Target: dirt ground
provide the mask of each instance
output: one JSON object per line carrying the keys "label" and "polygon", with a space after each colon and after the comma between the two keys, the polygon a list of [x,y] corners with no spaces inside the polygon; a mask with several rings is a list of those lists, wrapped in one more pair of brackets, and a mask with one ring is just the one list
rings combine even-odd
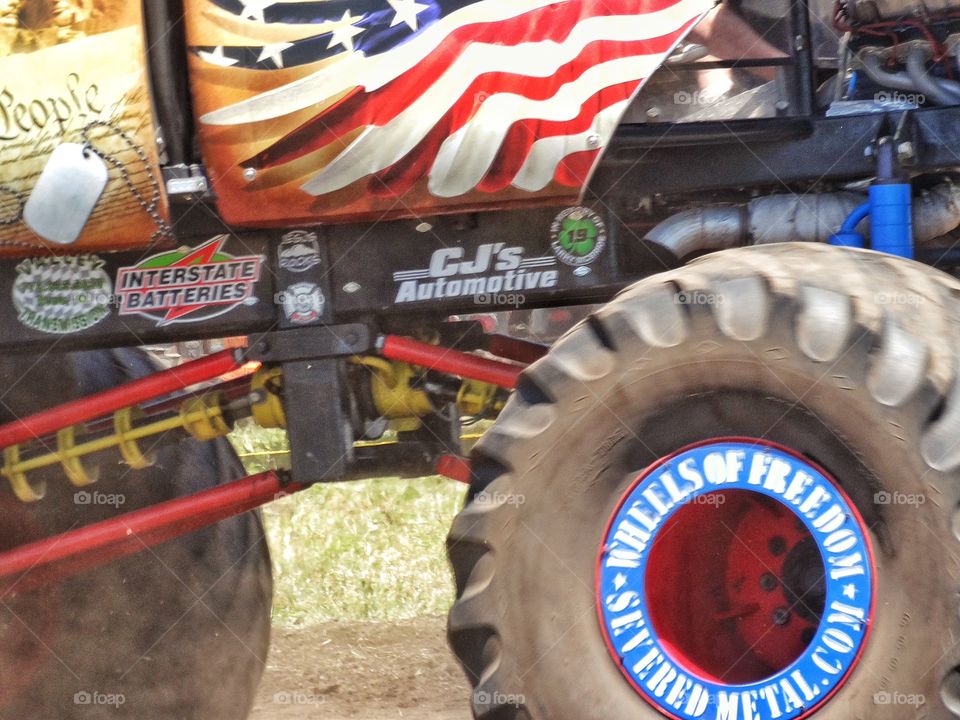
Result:
{"label": "dirt ground", "polygon": [[342,720],[357,718],[364,720],[394,720],[398,718],[419,718],[423,720],[469,720],[469,690],[461,670],[449,652],[445,640],[445,618],[436,617],[389,623],[330,623],[296,630],[280,629],[274,631],[270,656],[251,720]]}

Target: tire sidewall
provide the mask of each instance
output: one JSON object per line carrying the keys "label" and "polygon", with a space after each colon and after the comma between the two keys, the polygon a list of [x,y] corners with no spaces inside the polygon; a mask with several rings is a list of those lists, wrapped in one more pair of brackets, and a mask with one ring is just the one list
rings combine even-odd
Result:
{"label": "tire sidewall", "polygon": [[[889,692],[918,695],[935,704],[944,628],[954,627],[955,617],[945,600],[950,597],[943,571],[952,537],[939,506],[954,500],[941,496],[918,507],[877,505],[877,493],[930,496],[931,488],[944,488],[918,455],[921,412],[914,406],[881,411],[864,388],[863,373],[872,344],[866,336],[830,369],[811,362],[773,334],[762,343],[718,342],[699,355],[684,344],[671,349],[617,348],[613,361],[622,363],[601,382],[588,383],[583,392],[557,399],[554,422],[525,449],[528,460],[515,483],[523,496],[506,554],[518,553],[518,559],[504,568],[521,597],[533,598],[557,620],[551,623],[526,623],[527,613],[508,607],[503,641],[519,649],[519,668],[530,668],[524,681],[530,695],[538,699],[543,717],[558,716],[588,699],[607,716],[661,717],[629,685],[605,647],[595,609],[594,571],[606,524],[639,472],[652,461],[693,443],[731,435],[763,438],[802,453],[818,441],[851,449],[840,453],[816,448],[813,458],[837,480],[866,521],[875,554],[875,611],[871,633],[857,667],[833,698],[815,714],[816,719],[839,720],[860,713],[874,717],[902,717],[908,708],[876,705],[874,693]],[[752,394],[755,401],[713,423],[690,416],[663,423],[664,412],[682,398],[700,398],[705,413],[718,395],[732,391]],[[572,655],[591,672],[589,678],[567,683]],[[777,422],[775,408],[799,415],[791,423]],[[931,403],[932,394],[919,394],[913,405]],[[757,400],[771,408],[760,413]],[[917,667],[932,670],[918,677]]]}

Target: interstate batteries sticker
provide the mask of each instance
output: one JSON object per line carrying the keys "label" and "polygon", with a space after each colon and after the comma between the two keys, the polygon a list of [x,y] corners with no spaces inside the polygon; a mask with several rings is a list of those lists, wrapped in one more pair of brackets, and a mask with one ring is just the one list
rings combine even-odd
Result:
{"label": "interstate batteries sticker", "polygon": [[261,275],[264,258],[260,256],[233,257],[222,249],[230,236],[223,235],[215,238],[197,249],[185,248],[152,256],[133,267],[123,268],[118,272],[116,292],[119,297],[119,315],[140,315],[155,320],[160,326],[204,321],[224,314],[241,305],[255,303],[254,290]]}

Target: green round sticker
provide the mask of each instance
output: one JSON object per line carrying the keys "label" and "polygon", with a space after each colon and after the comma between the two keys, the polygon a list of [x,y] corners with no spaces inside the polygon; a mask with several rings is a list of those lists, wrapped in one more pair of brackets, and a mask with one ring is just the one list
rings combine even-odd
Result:
{"label": "green round sticker", "polygon": [[591,264],[597,259],[606,247],[606,227],[600,216],[589,208],[581,207],[569,208],[558,215],[551,227],[552,249],[560,261],[570,266],[579,267]]}

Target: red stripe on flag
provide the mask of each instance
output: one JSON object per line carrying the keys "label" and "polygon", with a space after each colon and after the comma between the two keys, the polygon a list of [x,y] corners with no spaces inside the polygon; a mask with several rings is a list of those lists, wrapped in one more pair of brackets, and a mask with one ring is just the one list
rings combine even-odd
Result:
{"label": "red stripe on flag", "polygon": [[[577,116],[568,121],[546,121],[530,118],[514,123],[508,132],[492,167],[478,187],[481,191],[494,192],[510,186],[526,159],[534,143],[538,140],[553,136],[577,134],[589,129],[597,114],[612,105],[629,99],[636,90],[638,81],[628,81],[601,90],[588,99],[581,107]],[[444,141],[473,118],[477,109],[468,101],[480,87],[487,87],[486,80],[500,74],[492,74],[478,79],[457,105],[449,111],[416,148],[401,160],[373,177],[368,186],[368,192],[378,197],[391,197],[405,194],[421,179],[427,176]],[[666,52],[684,31],[650,41],[627,43],[605,43],[605,45],[628,45],[635,51],[642,45],[650,54]],[[559,75],[552,78],[546,78],[536,93],[527,93],[537,99],[547,99],[556,93],[555,85],[575,80],[576,76],[563,77]],[[566,185],[572,185],[572,178],[586,176],[593,164],[584,170],[581,166],[586,160],[572,161],[568,170],[557,169],[557,180]],[[584,51],[603,52],[602,43],[594,43]],[[621,52],[618,56],[635,56],[636,52]],[[596,159],[597,152],[582,153]],[[517,76],[501,76],[506,81]],[[592,64],[587,63],[579,69],[584,70]],[[579,64],[579,59],[570,65]]]}
{"label": "red stripe on flag", "polygon": [[601,151],[597,149],[575,153],[564,158],[558,166],[555,177],[557,183],[566,187],[582,187],[588,180],[591,172],[599,157]]}
{"label": "red stripe on flag", "polygon": [[636,88],[636,82],[625,82],[603,90],[593,96],[584,103],[578,116],[569,121],[559,121],[525,120],[515,124],[511,127],[491,168],[477,189],[486,192],[497,192],[510,186],[517,174],[523,166],[535,142],[548,137],[579,134],[590,129],[597,115],[608,107],[629,99]]}
{"label": "red stripe on flag", "polygon": [[[354,92],[320,115],[304,124],[242,165],[265,168],[290,162],[340,139],[361,126],[385,126],[414,102],[444,74],[471,43],[484,43],[513,46],[521,43],[546,41],[563,42],[580,22],[588,17],[644,14],[671,7],[677,0],[571,0],[540,9],[507,21],[466,26],[451,33],[434,52],[410,71],[372,93]],[[519,74],[489,73],[479,89],[475,81],[465,95],[500,92],[517,92],[528,97],[551,97],[543,94],[546,88],[558,86],[581,74],[588,67],[581,58],[590,54],[589,45],[578,58],[564,66],[551,78],[531,78]],[[635,44],[598,41],[592,45],[622,47],[619,51],[595,54],[593,64],[600,58],[608,60],[635,54],[665,53],[677,35],[672,33],[668,36],[635,42],[638,49],[632,51],[624,47]],[[513,77],[513,82],[505,80],[502,90],[497,81]]]}
{"label": "red stripe on flag", "polygon": [[[503,93],[517,94],[532,100],[546,100],[554,96],[562,86],[575,80],[596,64],[622,58],[664,54],[672,47],[679,34],[674,33],[649,40],[626,42],[598,41],[587,46],[579,56],[549,77],[537,78],[511,73],[488,73],[476,78],[431,132],[442,130],[448,135],[455,132],[469,121],[479,109],[484,99]],[[387,124],[396,117],[376,108],[389,106],[405,109],[405,105],[393,102],[391,97],[406,93],[406,81],[398,80],[372,94],[358,93],[280,140],[243,166],[271,167],[291,162],[307,154],[337,142],[360,127]]]}

